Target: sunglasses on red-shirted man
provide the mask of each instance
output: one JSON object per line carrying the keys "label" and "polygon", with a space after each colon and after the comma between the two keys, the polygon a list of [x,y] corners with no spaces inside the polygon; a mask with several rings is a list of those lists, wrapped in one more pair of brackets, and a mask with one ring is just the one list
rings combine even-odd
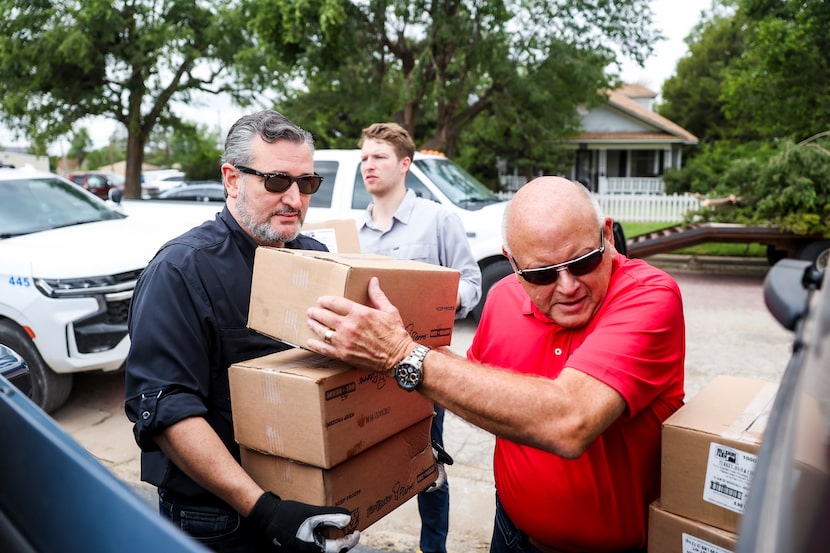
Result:
{"label": "sunglasses on red-shirted man", "polygon": [[323,180],[323,176],[316,174],[310,174],[295,176],[285,173],[276,172],[272,173],[263,173],[252,168],[240,165],[233,165],[240,172],[263,178],[265,188],[268,192],[275,193],[282,193],[289,189],[292,183],[296,182],[298,186],[300,193],[306,195],[314,194],[319,188]]}
{"label": "sunglasses on red-shirted man", "polygon": [[600,248],[593,250],[586,254],[566,262],[543,267],[527,269],[519,269],[517,262],[512,256],[510,256],[518,274],[528,282],[537,285],[547,285],[555,283],[558,279],[560,271],[568,270],[573,276],[583,276],[592,272],[598,268],[601,263],[603,254],[605,249],[604,235],[601,228],[600,232],[601,244]]}

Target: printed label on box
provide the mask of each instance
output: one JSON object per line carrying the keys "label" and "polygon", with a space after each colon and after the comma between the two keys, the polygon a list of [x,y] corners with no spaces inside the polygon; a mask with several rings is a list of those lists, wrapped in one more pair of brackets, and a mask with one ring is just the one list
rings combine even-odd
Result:
{"label": "printed label on box", "polygon": [[703,496],[704,500],[740,514],[744,511],[751,480],[757,460],[757,456],[735,448],[712,442],[710,446]]}
{"label": "printed label on box", "polygon": [[731,550],[723,548],[684,532],[682,535],[682,553],[733,553]]}
{"label": "printed label on box", "polygon": [[304,229],[302,233],[315,239],[324,244],[328,248],[329,252],[335,253],[339,253],[338,251],[336,233],[335,228],[322,228],[318,229]]}

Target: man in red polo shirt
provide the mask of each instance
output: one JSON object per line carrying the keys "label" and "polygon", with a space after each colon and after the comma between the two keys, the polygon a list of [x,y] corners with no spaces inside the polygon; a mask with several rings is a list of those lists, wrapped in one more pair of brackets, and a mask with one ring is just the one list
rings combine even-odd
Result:
{"label": "man in red polo shirt", "polygon": [[341,298],[324,297],[309,312],[309,326],[326,340],[310,340],[308,345],[320,352],[372,370],[394,373],[404,387],[417,390],[465,419],[495,434],[496,517],[491,552],[615,552],[645,549],[648,504],[659,496],[661,423],[683,403],[685,333],[681,294],[672,277],[640,260],[627,259],[614,249],[612,223],[582,186],[558,177],[542,177],[527,184],[515,195],[504,216],[504,251],[516,272],[492,288],[466,361],[445,349],[428,350],[414,343],[403,328],[396,308],[389,303],[374,280],[368,288],[377,310]]}

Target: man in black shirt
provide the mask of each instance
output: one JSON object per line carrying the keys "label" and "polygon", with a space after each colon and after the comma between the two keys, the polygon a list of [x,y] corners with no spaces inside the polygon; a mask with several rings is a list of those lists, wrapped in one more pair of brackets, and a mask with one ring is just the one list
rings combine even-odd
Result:
{"label": "man in black shirt", "polygon": [[213,219],[164,244],[143,273],[134,292],[129,320],[131,346],[126,365],[126,410],[142,453],[142,479],[158,487],[160,512],[199,541],[217,552],[263,551],[310,552],[345,551],[357,544],[359,532],[339,539],[324,539],[321,530],[324,526],[344,527],[351,521],[347,509],[318,507],[283,499],[259,487],[239,464],[239,448],[234,440],[227,369],[233,363],[288,349],[287,345],[246,328],[254,255],[258,245],[299,249],[326,250],[322,244],[299,233],[311,197],[323,180],[313,172],[313,138],[277,112],[263,111],[239,119],[228,132],[221,167],[227,198],[225,208]]}

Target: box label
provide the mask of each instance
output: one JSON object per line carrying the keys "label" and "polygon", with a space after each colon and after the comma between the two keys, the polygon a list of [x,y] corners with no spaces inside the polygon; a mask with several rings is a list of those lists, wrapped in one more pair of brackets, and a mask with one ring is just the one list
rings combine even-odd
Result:
{"label": "box label", "polygon": [[731,550],[723,548],[684,532],[682,535],[682,553],[733,553]]}
{"label": "box label", "polygon": [[321,228],[319,229],[305,229],[301,232],[306,235],[317,240],[322,243],[328,248],[329,252],[335,253],[339,253],[337,245],[337,240],[335,228]]}
{"label": "box label", "polygon": [[742,514],[744,510],[752,476],[757,460],[757,456],[735,448],[712,442],[710,446],[703,495],[704,500],[737,513]]}

